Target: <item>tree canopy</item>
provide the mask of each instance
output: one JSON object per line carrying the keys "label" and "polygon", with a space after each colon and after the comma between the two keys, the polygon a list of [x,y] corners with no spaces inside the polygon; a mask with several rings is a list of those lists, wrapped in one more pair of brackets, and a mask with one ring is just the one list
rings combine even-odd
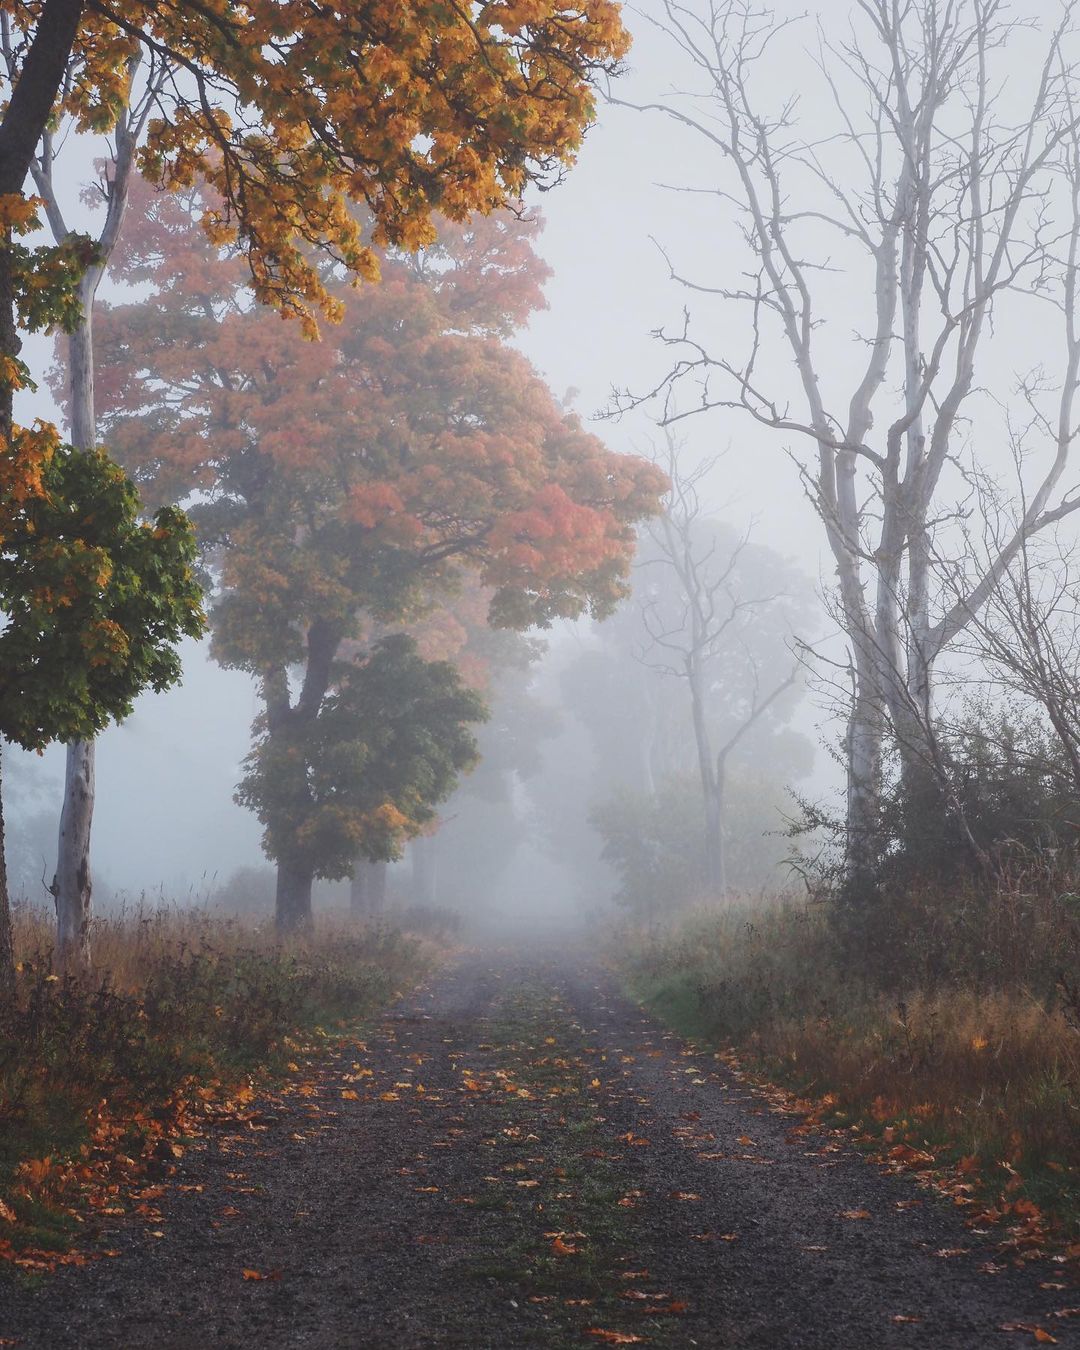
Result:
{"label": "tree canopy", "polygon": [[[168,70],[149,116],[138,166],[152,180],[175,189],[208,182],[220,198],[203,222],[214,241],[239,241],[259,299],[313,323],[315,313],[340,318],[342,301],[326,287],[310,247],[328,250],[358,277],[377,277],[379,246],[422,247],[435,237],[434,214],[457,221],[516,199],[529,179],[550,179],[571,161],[595,109],[590,79],[615,65],[630,45],[614,0],[507,0],[468,6],[425,0],[404,5],[387,0],[335,6],[265,0],[204,4],[140,3],[135,0],[48,0],[33,6],[2,0],[3,38],[11,96],[0,130],[0,194],[20,193],[34,149],[50,118],[69,113],[82,131],[109,131],[124,106],[139,67]],[[349,204],[362,204],[372,224],[367,238]]]}
{"label": "tree canopy", "polygon": [[151,523],[141,522],[138,490],[105,454],[60,447],[53,453],[43,473],[42,492],[28,497],[21,512],[10,521],[0,559],[0,601],[8,621],[0,637],[0,732],[26,748],[41,749],[52,741],[88,737],[130,713],[135,697],[145,689],[162,690],[180,679],[180,659],[175,647],[182,637],[203,633],[202,592],[195,574],[195,541],[189,521],[176,507],[160,508]]}
{"label": "tree canopy", "polygon": [[[219,662],[255,675],[268,705],[262,736],[293,743],[302,724],[317,738],[322,706],[346,687],[351,643],[364,655],[380,631],[411,626],[464,587],[480,587],[492,625],[521,629],[582,613],[607,614],[625,592],[637,521],[656,511],[665,477],[643,460],[613,453],[563,408],[524,358],[504,341],[538,304],[545,270],[530,246],[536,225],[505,214],[446,227],[440,244],[416,258],[390,251],[381,256],[382,285],[356,291],[328,276],[344,307],[344,320],[315,345],[250,301],[244,260],[236,248],[215,244],[196,223],[211,204],[196,195],[147,197],[117,256],[120,277],[148,289],[144,299],[102,311],[99,319],[100,397],[109,443],[152,501],[188,502],[216,583],[211,612],[213,651]],[[285,673],[301,670],[294,688]]]}

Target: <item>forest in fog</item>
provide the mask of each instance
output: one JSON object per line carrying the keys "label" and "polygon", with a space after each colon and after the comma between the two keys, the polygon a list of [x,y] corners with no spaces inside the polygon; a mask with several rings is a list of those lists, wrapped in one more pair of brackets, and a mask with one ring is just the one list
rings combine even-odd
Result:
{"label": "forest in fog", "polygon": [[1080,1244],[1080,1],[1070,0],[711,0],[362,0],[334,5],[295,0],[0,0],[0,1345],[449,1345],[982,1346],[1000,1338],[1078,1344]]}

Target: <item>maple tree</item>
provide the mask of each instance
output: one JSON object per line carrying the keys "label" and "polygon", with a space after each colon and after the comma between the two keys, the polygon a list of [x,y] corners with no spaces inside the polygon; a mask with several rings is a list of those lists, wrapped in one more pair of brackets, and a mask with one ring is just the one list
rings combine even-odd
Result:
{"label": "maple tree", "polygon": [[[53,741],[92,736],[130,713],[135,697],[145,689],[164,690],[180,677],[177,641],[203,632],[202,592],[194,571],[195,543],[190,523],[179,509],[164,506],[149,523],[141,521],[138,491],[118,466],[101,453],[57,445],[43,470],[39,490],[27,496],[20,512],[10,514],[0,553],[0,604],[8,621],[0,637],[0,733],[27,749],[40,750]],[[61,947],[76,954],[86,953],[89,913],[71,914]],[[6,948],[6,981],[10,985],[10,947]]]}
{"label": "maple tree", "polygon": [[[590,78],[614,66],[630,45],[614,0],[569,5],[557,0],[504,0],[467,7],[426,0],[404,6],[386,0],[332,7],[266,0],[208,5],[151,4],[132,0],[45,0],[32,6],[5,0],[0,5],[10,93],[0,128],[0,199],[21,195],[36,148],[51,119],[70,113],[80,130],[108,132],[123,112],[138,61],[169,69],[138,157],[141,171],[168,187],[210,182],[221,200],[204,222],[212,236],[240,240],[258,298],[313,322],[315,313],[340,318],[342,302],[327,289],[307,247],[327,248],[356,275],[373,279],[379,271],[375,244],[416,248],[434,239],[433,213],[459,220],[516,199],[529,179],[555,176],[571,161],[595,109]],[[11,271],[5,260],[0,279],[0,356],[17,357],[18,339],[10,304]],[[374,223],[373,239],[365,239],[349,203],[363,203]]]}
{"label": "maple tree", "polygon": [[[144,121],[137,168],[162,185],[180,189],[202,180],[215,186],[220,203],[202,219],[211,237],[239,241],[257,297],[315,330],[316,315],[340,319],[342,303],[324,284],[312,247],[338,258],[355,278],[377,278],[376,243],[419,247],[434,237],[433,212],[454,220],[502,206],[531,180],[556,178],[573,157],[595,108],[590,82],[597,72],[614,68],[630,42],[612,0],[589,0],[580,8],[552,0],[515,0],[465,7],[430,0],[405,7],[386,1],[331,8],[264,0],[206,6],[75,0],[0,0],[0,24],[8,96],[0,123],[0,490],[19,501],[36,486],[56,440],[50,427],[27,430],[14,424],[14,395],[32,382],[20,359],[20,327],[54,323],[78,303],[79,280],[98,259],[91,241],[75,232],[52,246],[25,246],[18,241],[35,219],[24,186],[44,135],[66,117],[79,132],[108,133],[123,122],[137,77],[146,79],[155,115]],[[0,868],[0,948],[9,948],[6,885]],[[374,224],[370,239],[364,238],[349,203],[362,203]]]}
{"label": "maple tree", "polygon": [[[116,263],[120,278],[150,288],[144,300],[101,311],[99,391],[109,443],[152,501],[189,501],[219,588],[212,611],[213,651],[218,661],[256,676],[267,707],[267,735],[315,733],[324,702],[349,674],[346,643],[363,637],[372,625],[408,626],[472,575],[489,592],[488,621],[522,629],[588,611],[600,617],[622,596],[637,521],[657,510],[664,475],[642,460],[613,453],[563,410],[524,358],[502,342],[539,302],[543,274],[530,245],[536,226],[505,215],[445,227],[441,243],[417,258],[388,251],[381,256],[382,285],[357,291],[325,279],[345,307],[345,320],[314,345],[247,299],[245,261],[240,251],[216,246],[193,220],[214,206],[195,193],[187,200],[155,196],[122,242]],[[308,923],[312,861],[278,855],[278,918],[285,930]],[[286,672],[303,670],[295,697]]]}
{"label": "maple tree", "polygon": [[236,798],[255,812],[264,826],[264,849],[286,871],[285,884],[315,876],[337,879],[351,874],[359,853],[373,862],[396,858],[402,839],[415,836],[435,819],[435,807],[454,789],[459,774],[475,762],[477,746],[467,726],[487,716],[483,700],[465,686],[451,662],[423,660],[410,637],[396,633],[378,640],[361,659],[343,664],[335,684],[310,720],[289,718],[285,698],[269,699]]}

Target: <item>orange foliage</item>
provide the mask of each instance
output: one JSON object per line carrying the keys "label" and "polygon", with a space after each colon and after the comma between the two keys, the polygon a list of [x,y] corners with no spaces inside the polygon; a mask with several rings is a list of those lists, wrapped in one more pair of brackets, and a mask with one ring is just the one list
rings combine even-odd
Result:
{"label": "orange foliage", "polygon": [[[294,0],[248,0],[242,5],[160,5],[144,0],[103,0],[81,11],[68,77],[53,114],[69,115],[81,130],[110,131],[126,103],[138,54],[172,62],[180,73],[163,87],[140,154],[140,169],[149,179],[178,191],[208,182],[220,197],[202,218],[207,237],[218,244],[239,241],[258,299],[298,318],[314,334],[316,315],[339,319],[343,307],[311,253],[313,244],[332,253],[358,280],[378,277],[380,246],[416,249],[435,239],[434,212],[451,221],[499,208],[518,196],[529,179],[552,179],[572,160],[595,110],[591,82],[598,70],[611,70],[630,45],[615,0],[507,0],[464,8],[432,0],[317,6]],[[12,50],[19,56],[41,20],[41,6],[0,0],[13,31]],[[371,214],[367,234],[349,208],[357,202]]]}

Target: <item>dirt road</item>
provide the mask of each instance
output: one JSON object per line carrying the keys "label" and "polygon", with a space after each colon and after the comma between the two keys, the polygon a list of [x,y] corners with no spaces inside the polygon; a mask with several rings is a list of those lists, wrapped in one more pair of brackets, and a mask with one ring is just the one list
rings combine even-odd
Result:
{"label": "dirt road", "polygon": [[1060,1264],[1010,1268],[945,1205],[824,1138],[791,1135],[792,1119],[772,1113],[709,1055],[691,1053],[619,996],[600,971],[473,952],[373,1028],[364,1046],[296,1065],[296,1090],[188,1153],[162,1196],[154,1189],[103,1240],[117,1255],[19,1287],[0,1285],[0,1343],[29,1347],[345,1347],[653,1345],[822,1348],[1018,1346],[1080,1343],[1080,1319],[1053,1315],[1080,1303]]}

